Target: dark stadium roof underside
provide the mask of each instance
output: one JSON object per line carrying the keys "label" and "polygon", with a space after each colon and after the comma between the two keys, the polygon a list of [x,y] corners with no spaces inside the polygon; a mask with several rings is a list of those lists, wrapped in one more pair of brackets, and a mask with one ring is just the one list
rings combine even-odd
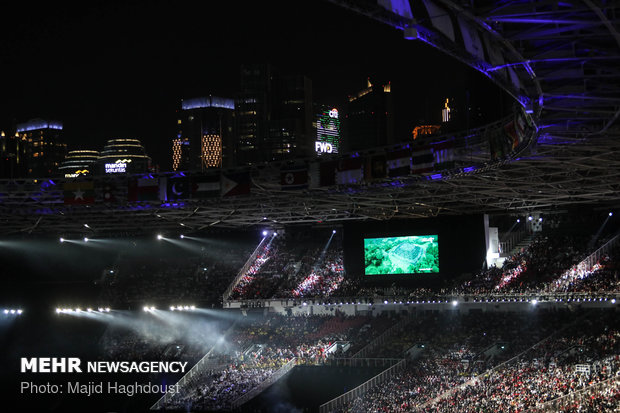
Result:
{"label": "dark stadium roof underside", "polygon": [[393,181],[396,185],[353,187],[346,190],[329,189],[300,192],[262,189],[253,191],[251,195],[211,200],[192,200],[177,208],[162,208],[159,202],[152,203],[149,208],[134,209],[101,205],[48,208],[48,213],[38,215],[17,209],[0,207],[1,234],[18,234],[31,233],[64,236],[79,235],[102,236],[164,232],[172,235],[218,228],[248,228],[258,226],[278,226],[294,224],[336,224],[353,220],[383,220],[399,218],[416,218],[477,213],[506,213],[525,214],[535,211],[548,212],[579,205],[594,207],[617,208],[620,204],[620,140],[599,138],[596,145],[587,142],[568,145],[538,145],[533,154],[486,171],[456,176],[446,180],[402,179]]}
{"label": "dark stadium roof underside", "polygon": [[[0,203],[0,234],[98,235],[102,236],[161,232],[174,234],[220,228],[249,228],[262,225],[317,224],[336,224],[354,220],[380,220],[480,213],[506,213],[525,214],[533,211],[552,212],[574,206],[617,208],[620,204],[620,37],[617,28],[620,3],[592,1],[490,1],[458,2],[436,0],[452,13],[465,16],[481,30],[488,31],[510,51],[510,57],[522,60],[510,62],[524,81],[524,93],[531,103],[539,136],[526,155],[466,174],[450,175],[434,180],[412,176],[370,185],[344,188],[335,187],[305,191],[284,191],[261,185],[246,196],[188,201],[178,208],[164,208],[154,202],[141,209],[100,204],[90,206],[40,205],[33,199],[24,200],[23,205]],[[361,1],[329,0],[334,3],[400,29],[406,28],[411,21],[388,11],[372,0]],[[443,50],[463,60],[463,50]],[[495,68],[485,74],[493,76]]]}

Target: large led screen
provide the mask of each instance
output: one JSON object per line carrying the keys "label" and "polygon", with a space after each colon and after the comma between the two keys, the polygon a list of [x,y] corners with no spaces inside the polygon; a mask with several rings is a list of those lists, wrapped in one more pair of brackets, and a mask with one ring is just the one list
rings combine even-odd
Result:
{"label": "large led screen", "polygon": [[372,275],[439,273],[439,258],[438,235],[418,235],[414,236],[408,236],[377,238],[364,238],[364,245],[365,275]]}

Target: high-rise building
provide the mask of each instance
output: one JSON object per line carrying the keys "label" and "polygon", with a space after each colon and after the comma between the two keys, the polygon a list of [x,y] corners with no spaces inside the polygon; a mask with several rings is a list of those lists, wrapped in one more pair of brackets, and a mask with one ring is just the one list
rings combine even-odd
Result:
{"label": "high-rise building", "polygon": [[66,155],[67,145],[62,140],[63,123],[56,121],[52,121],[41,119],[33,119],[25,123],[17,124],[16,129],[18,137],[22,145],[28,145],[27,168],[27,176],[36,177],[46,177],[56,173],[58,167]]}
{"label": "high-rise building", "polygon": [[383,85],[374,85],[368,80],[366,88],[353,95],[349,95],[346,110],[346,115],[343,124],[344,145],[347,151],[361,150],[395,143],[394,122],[394,106],[390,83]]}
{"label": "high-rise building", "polygon": [[233,99],[210,96],[183,100],[177,121],[177,136],[172,142],[172,164],[173,170],[203,170],[228,166],[232,163],[232,151],[233,115],[235,104]]}
{"label": "high-rise building", "polygon": [[309,156],[313,149],[314,139],[312,125],[312,81],[305,76],[297,74],[283,75],[274,67],[268,64],[255,64],[241,66],[240,91],[236,98],[235,120],[237,140],[235,150],[236,164],[249,164],[291,159],[303,156]]}
{"label": "high-rise building", "polygon": [[321,106],[321,110],[316,117],[316,122],[315,126],[316,132],[316,140],[314,146],[315,153],[319,156],[326,154],[332,154],[339,153],[341,141],[341,126],[340,113],[337,108],[330,106]]}
{"label": "high-rise building", "polygon": [[151,158],[147,155],[144,147],[139,140],[135,139],[118,138],[108,140],[96,161],[95,166],[95,170],[97,174],[141,173],[150,171],[151,167]]}
{"label": "high-rise building", "polygon": [[5,133],[3,130],[0,134],[0,178],[23,178],[28,176],[28,159],[30,155],[30,146],[25,138],[20,137],[19,133]]}
{"label": "high-rise building", "polygon": [[68,152],[65,158],[61,163],[58,169],[60,177],[69,178],[74,178],[82,176],[91,175],[95,173],[95,165],[99,156],[99,152],[92,150],[74,150]]}
{"label": "high-rise building", "polygon": [[448,98],[446,98],[443,109],[442,110],[442,123],[446,123],[451,121],[452,120],[451,113],[451,109],[449,105],[449,103],[450,103]]}

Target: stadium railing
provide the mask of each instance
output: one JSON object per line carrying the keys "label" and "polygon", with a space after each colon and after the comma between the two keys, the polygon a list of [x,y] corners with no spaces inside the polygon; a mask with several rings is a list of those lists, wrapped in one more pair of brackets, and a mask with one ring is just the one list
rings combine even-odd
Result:
{"label": "stadium railing", "polygon": [[351,357],[356,358],[362,358],[366,357],[369,352],[373,350],[378,346],[382,344],[395,333],[402,331],[403,328],[411,322],[413,315],[408,315],[408,316],[391,327],[390,327],[377,337],[357,352]]}
{"label": "stadium railing", "polygon": [[281,367],[273,374],[266,379],[257,386],[252,389],[232,402],[230,408],[235,409],[239,407],[253,398],[262,392],[286,374],[296,365],[296,358],[292,358],[290,361]]}
{"label": "stadium railing", "polygon": [[402,359],[390,367],[353,389],[319,406],[319,413],[328,413],[336,411],[347,403],[352,401],[356,398],[363,395],[370,390],[393,377],[397,373],[405,368],[406,364],[406,360]]}
{"label": "stadium railing", "polygon": [[239,271],[237,275],[227,288],[223,294],[223,298],[224,302],[228,300],[233,290],[237,285],[241,279],[246,273],[256,259],[258,253],[261,249],[265,242],[267,242],[267,237],[265,236],[248,259],[244,265]]}
{"label": "stadium railing", "polygon": [[[219,361],[210,359],[210,355],[214,352],[216,345],[213,345],[205,355],[176,383],[178,390],[182,388],[191,380],[198,375],[202,375],[212,370],[218,370],[222,365]],[[168,392],[161,397],[156,403],[151,406],[150,410],[159,410],[165,407],[165,403],[170,400],[176,395],[180,393],[178,392]],[[224,338],[235,328],[237,321],[235,321],[224,333],[223,338]]]}

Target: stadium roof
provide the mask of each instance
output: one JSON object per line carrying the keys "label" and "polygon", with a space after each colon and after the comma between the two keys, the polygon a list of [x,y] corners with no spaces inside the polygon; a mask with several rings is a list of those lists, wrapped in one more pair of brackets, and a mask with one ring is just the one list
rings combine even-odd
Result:
{"label": "stadium roof", "polygon": [[[434,178],[413,176],[353,187],[334,186],[300,191],[285,191],[279,186],[260,181],[266,176],[279,177],[280,164],[265,165],[259,177],[254,177],[252,192],[243,196],[169,202],[149,202],[136,206],[100,202],[84,206],[70,206],[44,201],[50,185],[42,189],[40,181],[27,189],[18,185],[11,191],[11,182],[4,182],[4,197],[0,197],[0,234],[76,234],[85,232],[84,224],[89,223],[89,231],[102,234],[131,234],[160,231],[188,232],[216,228],[246,228],[259,225],[281,225],[307,223],[340,223],[353,220],[384,220],[398,218],[422,218],[446,214],[551,212],[570,207],[617,208],[620,203],[620,40],[615,17],[620,11],[620,4],[585,1],[456,2],[440,0],[437,5],[453,16],[448,26],[427,10],[409,9],[409,2],[396,2],[329,0],[334,3],[403,30],[404,37],[426,42],[481,71],[512,95],[532,117],[537,129],[536,136],[523,151],[466,173],[448,173]],[[473,27],[485,43],[449,34],[455,21],[463,27]],[[486,53],[476,55],[475,44],[484,44]],[[378,3],[401,5],[389,11]],[[503,64],[497,64],[497,53],[501,53]]]}

